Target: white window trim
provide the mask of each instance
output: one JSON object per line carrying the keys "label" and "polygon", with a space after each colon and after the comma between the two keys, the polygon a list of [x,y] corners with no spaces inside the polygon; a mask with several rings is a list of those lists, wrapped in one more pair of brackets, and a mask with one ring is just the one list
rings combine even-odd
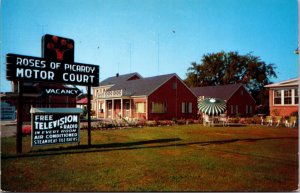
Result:
{"label": "white window trim", "polygon": [[[296,88],[284,88],[280,89],[273,89],[273,98],[272,100],[273,106],[297,106],[300,104],[295,104],[295,92]],[[291,96],[292,104],[284,104],[284,90],[288,90],[286,89],[291,89]],[[281,104],[275,104],[275,92],[276,90],[280,90],[281,94]]]}

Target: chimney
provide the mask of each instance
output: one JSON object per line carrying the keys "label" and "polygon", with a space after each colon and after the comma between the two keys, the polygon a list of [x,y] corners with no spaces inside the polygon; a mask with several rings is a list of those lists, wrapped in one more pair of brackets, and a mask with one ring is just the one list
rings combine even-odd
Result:
{"label": "chimney", "polygon": [[119,73],[116,73],[116,77],[119,77]]}

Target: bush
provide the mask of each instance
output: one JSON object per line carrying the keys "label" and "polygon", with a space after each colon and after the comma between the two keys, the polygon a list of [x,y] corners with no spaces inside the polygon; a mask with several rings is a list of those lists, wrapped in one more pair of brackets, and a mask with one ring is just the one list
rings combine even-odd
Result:
{"label": "bush", "polygon": [[146,125],[146,120],[144,119],[142,119],[137,122],[137,126],[142,127]]}
{"label": "bush", "polygon": [[194,120],[192,119],[187,119],[186,122],[186,124],[193,124],[194,122]]}
{"label": "bush", "polygon": [[146,125],[150,127],[152,127],[157,126],[157,122],[155,121],[146,121]]}
{"label": "bush", "polygon": [[294,116],[298,117],[298,111],[295,111],[291,113],[290,116]]}
{"label": "bush", "polygon": [[196,120],[193,120],[194,125],[195,124],[199,124],[203,122],[204,121],[200,121],[200,119]]}
{"label": "bush", "polygon": [[31,126],[29,125],[27,125],[23,127],[22,130],[22,134],[25,135],[30,135],[31,133]]}
{"label": "bush", "polygon": [[182,125],[186,124],[186,120],[184,119],[181,119],[177,120],[177,122],[178,125]]}
{"label": "bush", "polygon": [[170,120],[161,120],[160,122],[159,120],[157,124],[161,126],[170,126],[174,124],[174,122]]}

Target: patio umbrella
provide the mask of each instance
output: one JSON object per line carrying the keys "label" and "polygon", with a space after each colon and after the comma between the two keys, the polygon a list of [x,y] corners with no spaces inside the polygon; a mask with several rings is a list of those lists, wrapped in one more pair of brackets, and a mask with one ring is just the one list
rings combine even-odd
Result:
{"label": "patio umbrella", "polygon": [[207,98],[203,100],[198,104],[198,106],[199,110],[203,113],[209,115],[217,115],[223,113],[226,109],[226,102],[224,100],[216,98]]}

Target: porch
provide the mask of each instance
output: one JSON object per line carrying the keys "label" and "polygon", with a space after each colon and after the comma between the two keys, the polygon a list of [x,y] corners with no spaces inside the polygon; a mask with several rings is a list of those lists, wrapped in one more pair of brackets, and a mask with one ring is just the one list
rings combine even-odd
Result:
{"label": "porch", "polygon": [[140,100],[133,99],[129,97],[122,97],[122,98],[100,99],[96,100],[95,104],[96,108],[94,108],[95,110],[95,115],[97,118],[112,119],[114,120],[119,119],[124,119],[129,120],[135,118],[142,118],[147,119],[146,106],[146,99]]}

